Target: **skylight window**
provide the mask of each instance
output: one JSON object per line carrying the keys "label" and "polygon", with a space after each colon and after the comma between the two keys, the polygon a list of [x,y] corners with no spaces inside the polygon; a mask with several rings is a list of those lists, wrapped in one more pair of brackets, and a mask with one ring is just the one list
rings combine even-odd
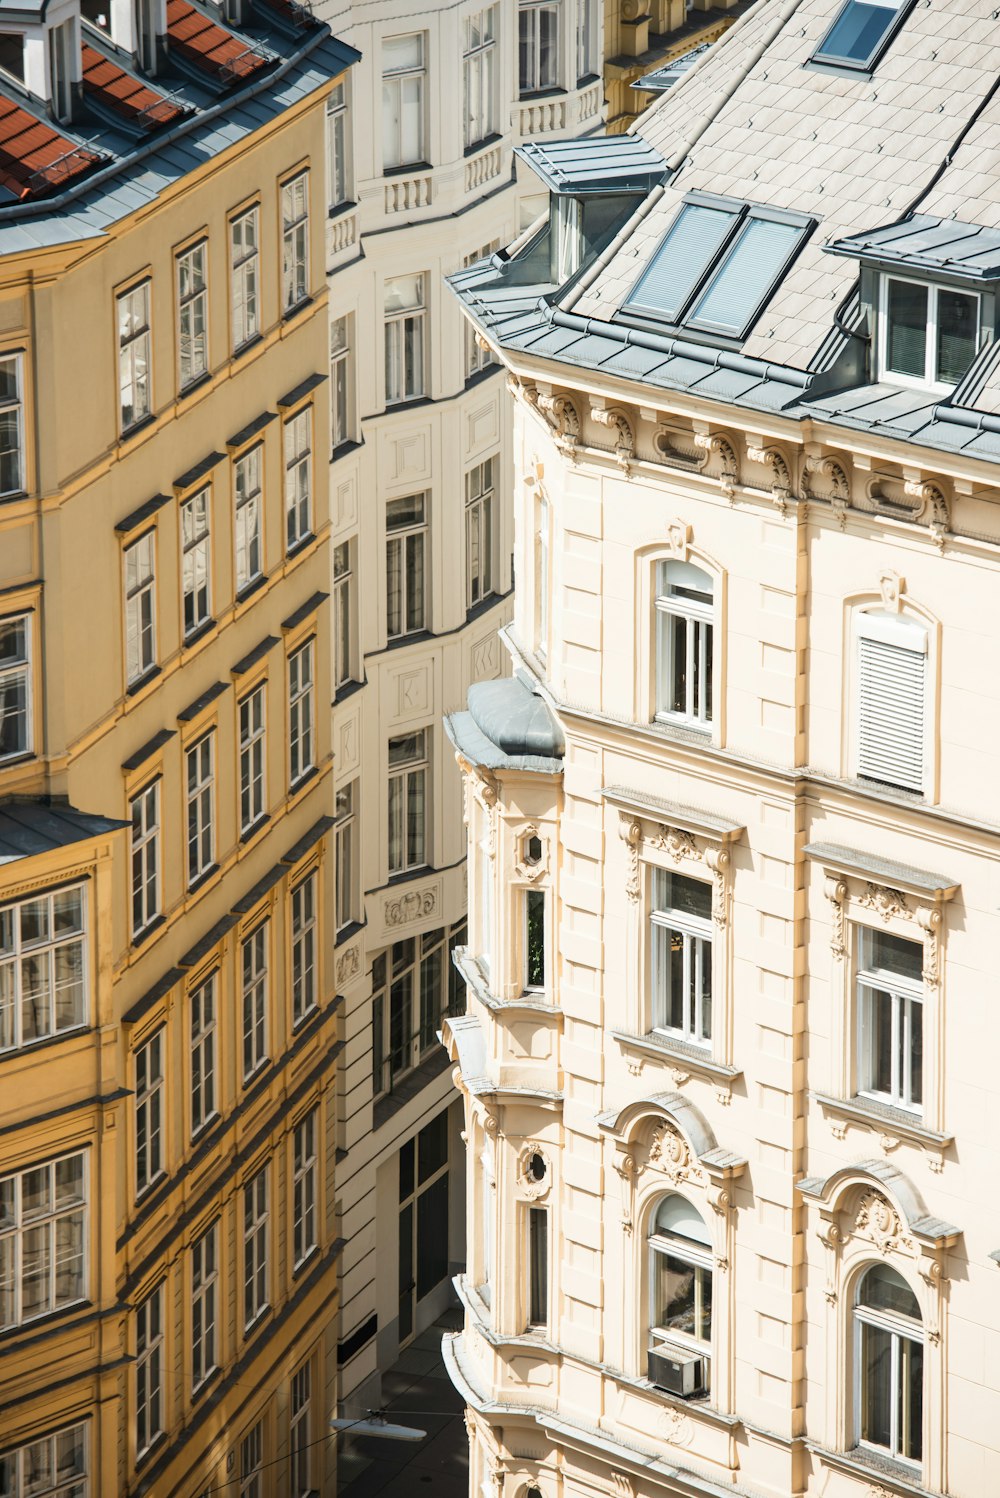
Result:
{"label": "skylight window", "polygon": [[865,71],[873,68],[914,0],[846,0],[813,57],[813,61],[823,62]]}
{"label": "skylight window", "polygon": [[807,219],[761,207],[725,201],[701,202],[685,202],[622,310],[734,339],[744,338],[794,257],[812,225]]}

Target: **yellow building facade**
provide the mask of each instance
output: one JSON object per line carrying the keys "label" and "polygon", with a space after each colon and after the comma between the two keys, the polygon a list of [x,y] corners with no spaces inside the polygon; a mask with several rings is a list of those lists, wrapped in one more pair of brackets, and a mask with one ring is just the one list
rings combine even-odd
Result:
{"label": "yellow building facade", "polygon": [[338,1019],[329,954],[332,915],[328,464],[327,338],[325,263],[326,97],[357,55],[294,6],[223,11],[174,1],[166,8],[5,15],[0,111],[10,126],[0,156],[0,358],[4,386],[0,550],[0,1493],[326,1494],[334,1481],[326,1421],[335,1400],[338,1237],[334,1193]]}

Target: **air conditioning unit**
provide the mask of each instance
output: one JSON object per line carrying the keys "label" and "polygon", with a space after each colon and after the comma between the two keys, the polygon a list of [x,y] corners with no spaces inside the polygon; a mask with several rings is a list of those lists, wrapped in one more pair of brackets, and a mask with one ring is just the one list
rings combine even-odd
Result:
{"label": "air conditioning unit", "polygon": [[648,1380],[656,1386],[684,1398],[690,1398],[705,1391],[707,1384],[706,1358],[702,1355],[671,1349],[661,1346],[648,1349]]}

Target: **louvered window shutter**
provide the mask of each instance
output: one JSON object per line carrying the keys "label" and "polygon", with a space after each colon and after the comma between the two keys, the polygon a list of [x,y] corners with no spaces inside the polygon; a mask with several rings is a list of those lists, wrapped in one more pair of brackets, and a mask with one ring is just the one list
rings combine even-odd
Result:
{"label": "louvered window shutter", "polygon": [[904,789],[922,791],[924,766],[924,717],[926,665],[926,633],[918,626],[902,619],[863,615],[858,632],[858,775]]}

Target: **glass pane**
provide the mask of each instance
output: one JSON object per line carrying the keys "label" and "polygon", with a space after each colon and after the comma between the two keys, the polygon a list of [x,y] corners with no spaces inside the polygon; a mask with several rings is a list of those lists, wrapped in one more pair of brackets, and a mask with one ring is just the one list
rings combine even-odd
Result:
{"label": "glass pane", "polygon": [[937,354],[937,378],[940,383],[957,384],[970,366],[977,353],[979,309],[978,298],[950,290],[940,289],[937,300],[938,347]]}
{"label": "glass pane", "polygon": [[628,299],[630,303],[638,304],[671,320],[676,318],[733,226],[735,219],[734,214],[722,209],[692,204],[684,204],[649,266]]}
{"label": "glass pane", "polygon": [[529,1208],[529,1320],[531,1324],[542,1325],[547,1322],[548,1302],[548,1213],[547,1209]]}
{"label": "glass pane", "polygon": [[706,883],[664,870],[657,870],[654,888],[654,903],[657,910],[670,911],[708,921],[711,917],[711,887]]}
{"label": "glass pane", "polygon": [[862,66],[870,62],[905,0],[848,0],[815,56],[834,61],[846,62]]}
{"label": "glass pane", "polygon": [[540,890],[528,890],[526,897],[526,964],[526,987],[531,988],[543,988],[545,983],[545,893]]}
{"label": "glass pane", "polygon": [[864,1274],[857,1303],[871,1309],[887,1311],[893,1314],[910,1318],[917,1321],[921,1320],[918,1302],[911,1288],[899,1273],[888,1266],[875,1265]]}
{"label": "glass pane", "polygon": [[861,1329],[861,1437],[864,1441],[886,1448],[891,1448],[891,1355],[892,1334],[884,1329],[862,1324]]}
{"label": "glass pane", "polygon": [[745,225],[693,310],[692,319],[717,327],[734,336],[741,336],[767,297],[803,233],[801,226],[774,222],[752,217]]}
{"label": "glass pane", "polygon": [[448,1275],[448,1175],[444,1174],[423,1191],[418,1198],[417,1221],[417,1299],[426,1295]]}
{"label": "glass pane", "polygon": [[904,1057],[902,1074],[909,1080],[909,1100],[914,1106],[922,1105],[922,1060],[923,1056],[922,1005],[919,1001],[910,1001],[907,1006],[909,1011],[909,1057]]}
{"label": "glass pane", "polygon": [[866,929],[864,933],[864,948],[863,961],[866,971],[893,974],[919,984],[922,980],[923,948],[921,943],[907,940],[879,930]]}
{"label": "glass pane", "polygon": [[887,342],[885,366],[887,371],[922,380],[926,378],[926,360],[928,305],[928,292],[927,287],[891,279],[888,283],[887,306]]}
{"label": "glass pane", "polygon": [[692,1336],[696,1335],[695,1298],[695,1267],[683,1260],[658,1250],[653,1250],[654,1325],[665,1330],[680,1332]]}
{"label": "glass pane", "polygon": [[905,1338],[900,1338],[900,1368],[899,1455],[911,1461],[919,1461],[922,1456],[923,1347],[921,1343]]}
{"label": "glass pane", "polygon": [[421,1185],[448,1162],[448,1117],[446,1109],[421,1130],[418,1139],[418,1184]]}

